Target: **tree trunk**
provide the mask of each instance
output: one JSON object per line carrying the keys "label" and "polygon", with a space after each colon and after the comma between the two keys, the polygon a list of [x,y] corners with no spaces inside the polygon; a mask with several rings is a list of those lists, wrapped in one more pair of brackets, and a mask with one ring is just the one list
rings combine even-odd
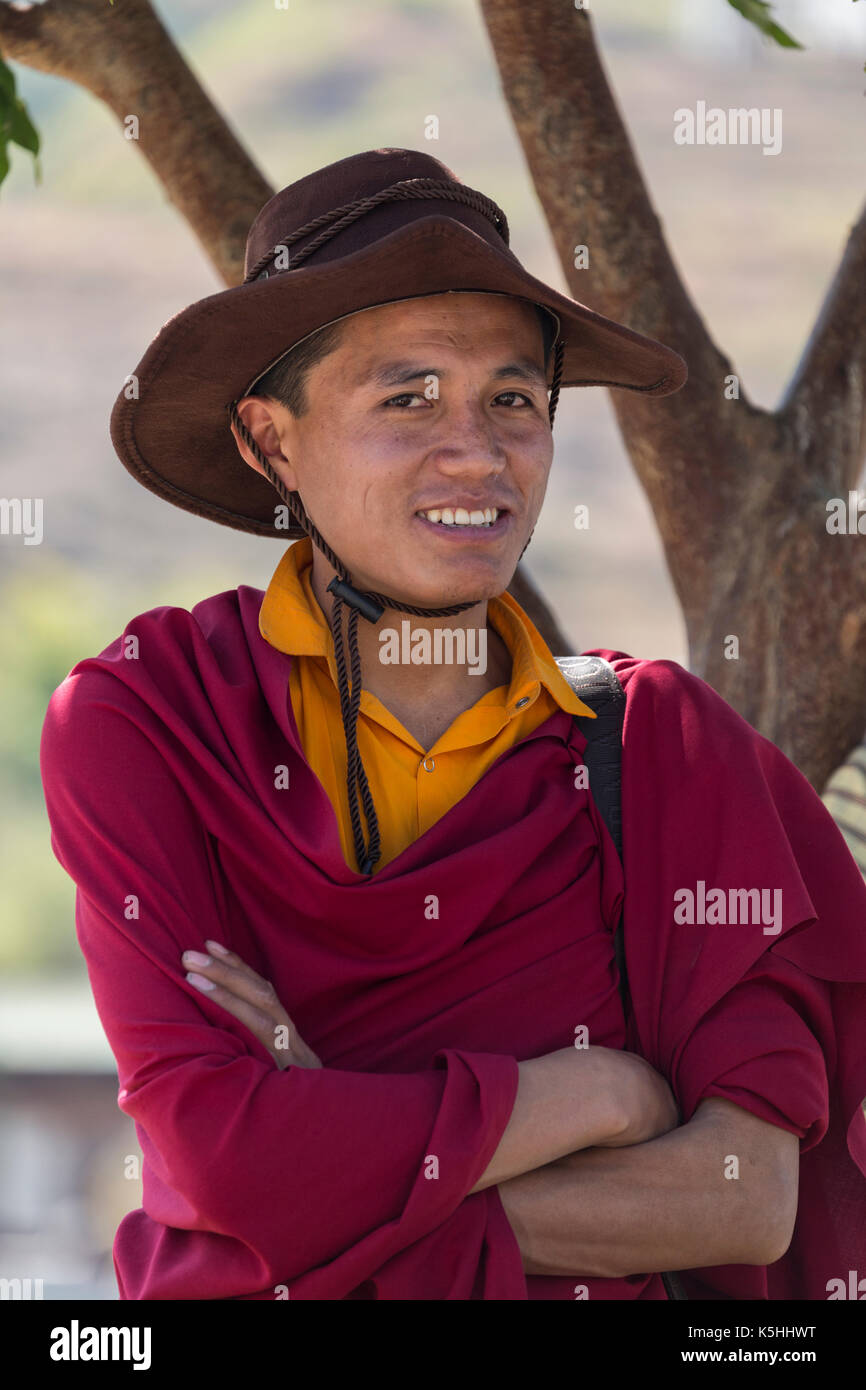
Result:
{"label": "tree trunk", "polygon": [[[684,609],[692,669],[792,759],[818,790],[864,735],[866,724],[866,542],[857,534],[828,534],[827,502],[854,489],[862,471],[866,419],[866,211],[859,217],[805,353],[777,412],[753,406],[723,353],[714,344],[678,276],[598,56],[589,14],[556,0],[480,0],[512,116],[573,297],[673,347],[688,361],[689,381],[676,395],[655,401],[615,388],[610,394],[626,447],[657,520],[674,586]],[[588,246],[590,269],[574,269],[574,248]]]}

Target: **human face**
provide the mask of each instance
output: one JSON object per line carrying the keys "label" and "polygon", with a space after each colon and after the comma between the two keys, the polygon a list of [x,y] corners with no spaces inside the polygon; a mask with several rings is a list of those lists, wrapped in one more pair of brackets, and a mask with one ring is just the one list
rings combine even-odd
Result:
{"label": "human face", "polygon": [[[307,513],[352,574],[356,586],[422,606],[435,607],[491,597],[506,590],[542,506],[553,453],[541,332],[535,310],[517,298],[460,291],[377,306],[345,319],[341,345],[311,369],[306,379],[307,412],[298,419],[281,407],[272,415],[285,464],[271,458],[289,488],[298,490]],[[450,527],[419,517],[418,510],[449,507],[475,510],[498,506],[500,514],[491,529]]]}

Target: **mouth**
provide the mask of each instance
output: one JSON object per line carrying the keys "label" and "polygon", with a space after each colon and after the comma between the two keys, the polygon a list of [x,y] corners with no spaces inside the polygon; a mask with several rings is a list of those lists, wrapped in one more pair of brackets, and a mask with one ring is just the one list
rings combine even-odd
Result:
{"label": "mouth", "polygon": [[451,540],[467,539],[496,538],[504,534],[510,526],[512,515],[507,509],[485,508],[470,512],[463,508],[446,508],[415,512],[415,519],[429,531],[436,532],[442,537]]}

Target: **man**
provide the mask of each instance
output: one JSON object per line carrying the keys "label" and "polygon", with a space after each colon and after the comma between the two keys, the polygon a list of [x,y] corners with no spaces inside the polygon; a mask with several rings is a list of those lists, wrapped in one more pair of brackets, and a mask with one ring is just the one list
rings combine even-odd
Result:
{"label": "man", "polygon": [[[144,1158],[143,1206],[122,1221],[113,1251],[122,1299],[665,1299],[664,1271],[679,1271],[688,1297],[825,1298],[865,1251],[866,888],[833,822],[801,774],[704,684],[675,664],[606,652],[625,688],[622,865],[586,782],[579,717],[591,715],[506,587],[534,530],[552,461],[552,419],[560,385],[603,384],[665,396],[686,381],[681,358],[532,280],[509,250],[503,212],[427,155],[383,149],[342,160],[275,195],[250,228],[244,284],[193,305],[162,328],[111,415],[120,460],[153,492],[211,519],[265,535],[295,535],[265,595],[244,585],[195,605],[140,614],[102,655],[80,662],[51,698],[41,758],[55,853],[78,884],[76,924],[101,1019],[118,1062],[121,1108],[135,1119]],[[623,903],[631,1010],[620,1002],[612,936]],[[445,628],[468,662],[429,659]]]}

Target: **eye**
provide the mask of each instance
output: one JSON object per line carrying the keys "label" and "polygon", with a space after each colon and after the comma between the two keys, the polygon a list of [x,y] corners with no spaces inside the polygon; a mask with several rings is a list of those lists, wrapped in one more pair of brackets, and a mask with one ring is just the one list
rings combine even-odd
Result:
{"label": "eye", "polygon": [[[419,393],[403,393],[389,399],[382,403],[384,409],[394,406],[401,408],[399,403],[403,403],[416,399],[423,401],[429,399]],[[506,391],[498,394],[495,399],[499,400],[509,397],[522,400],[527,408],[534,408],[535,403],[532,398],[524,393],[516,391]]]}
{"label": "eye", "polygon": [[383,409],[392,406],[396,402],[404,402],[416,399],[426,399],[418,393],[402,393],[402,394],[388,399],[387,401],[383,402]]}

